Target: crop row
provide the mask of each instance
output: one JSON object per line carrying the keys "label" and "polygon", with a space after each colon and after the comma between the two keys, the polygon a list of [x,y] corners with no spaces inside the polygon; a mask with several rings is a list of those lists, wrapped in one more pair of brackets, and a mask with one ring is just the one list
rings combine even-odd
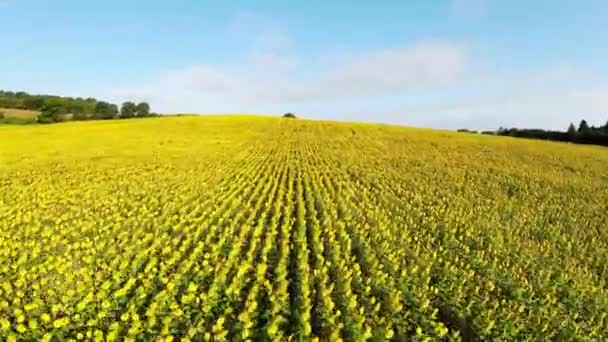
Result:
{"label": "crop row", "polygon": [[[561,168],[537,172],[534,168],[551,160],[563,166],[565,162],[535,149],[516,156],[511,151],[518,146],[482,141],[453,141],[439,133],[401,131],[393,128],[296,121],[217,119],[202,127],[190,117],[175,123],[175,130],[141,136],[147,149],[120,152],[121,144],[106,146],[110,159],[70,151],[70,136],[65,137],[65,157],[41,158],[0,166],[0,339],[152,340],[160,337],[170,340],[410,340],[536,339],[597,340],[608,334],[607,252],[608,194],[596,165],[585,158],[568,162],[568,167],[578,171],[577,178],[565,178]],[[105,128],[115,136],[128,135],[119,122]],[[590,191],[597,202],[580,195]],[[168,139],[179,139],[171,145],[163,143]]]}

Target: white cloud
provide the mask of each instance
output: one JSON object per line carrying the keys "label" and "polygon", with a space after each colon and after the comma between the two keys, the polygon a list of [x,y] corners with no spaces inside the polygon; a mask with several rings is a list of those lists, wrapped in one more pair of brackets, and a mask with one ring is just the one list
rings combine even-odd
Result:
{"label": "white cloud", "polygon": [[[292,56],[268,52],[264,53],[256,52],[242,65],[195,65],[184,69],[165,72],[150,84],[130,89],[115,92],[113,98],[130,95],[134,93],[145,94],[153,104],[180,102],[180,97],[189,97],[195,94],[199,95],[200,101],[189,102],[192,111],[204,111],[209,97],[230,99],[233,105],[269,105],[277,103],[324,101],[400,93],[413,89],[442,86],[456,81],[464,74],[466,67],[466,51],[461,45],[443,42],[422,42],[409,47],[381,50],[354,57],[340,63],[325,66],[317,75],[303,79],[296,76],[300,63],[299,59]],[[173,111],[177,109],[163,106],[162,110]],[[177,97],[168,101],[171,96]]]}
{"label": "white cloud", "polygon": [[328,72],[320,78],[317,84],[313,84],[314,88],[319,90],[313,96],[368,96],[394,94],[416,88],[442,86],[458,80],[464,74],[466,67],[466,52],[463,46],[456,44],[441,42],[422,42],[410,47],[383,50],[370,53],[356,58]]}
{"label": "white cloud", "polygon": [[[465,43],[445,41],[422,41],[409,45],[352,54],[313,57],[290,53],[292,42],[285,27],[256,13],[243,11],[237,14],[231,25],[230,31],[240,37],[250,47],[240,63],[219,65],[200,64],[163,72],[147,81],[108,91],[100,97],[120,102],[129,99],[150,102],[155,110],[162,112],[225,113],[266,113],[297,112],[307,117],[361,121],[373,121],[446,128],[494,129],[500,126],[535,127],[561,129],[570,122],[585,118],[592,123],[603,124],[608,117],[608,87],[591,69],[565,63],[537,68],[498,69],[478,55],[473,55]],[[485,8],[485,1],[454,1],[455,10]]]}
{"label": "white cloud", "polygon": [[586,88],[575,90],[564,87],[526,92],[525,89],[504,88],[500,90],[481,94],[476,92],[441,102],[427,102],[415,105],[404,105],[384,110],[380,115],[381,121],[387,121],[418,126],[442,128],[450,128],[495,129],[501,126],[508,127],[543,128],[547,129],[564,130],[571,121],[577,123],[582,119],[586,119],[590,124],[599,125],[605,124],[608,119],[608,88],[596,88],[591,86]]}
{"label": "white cloud", "polygon": [[232,75],[217,68],[196,65],[182,70],[170,71],[161,76],[161,81],[168,87],[179,90],[221,95],[224,94],[228,95],[234,90],[241,87],[240,80]]}
{"label": "white cloud", "polygon": [[283,55],[270,52],[256,52],[252,54],[252,61],[254,68],[249,71],[254,71],[263,72],[267,78],[268,73],[275,75],[285,75],[285,73],[292,71],[299,63],[299,59],[293,56]]}
{"label": "white cloud", "polygon": [[[563,129],[572,121],[576,122],[584,118],[596,125],[604,124],[608,118],[608,87],[589,81],[586,70],[570,66],[559,66],[536,70],[495,73],[484,73],[453,66],[441,67],[440,61],[428,62],[443,71],[409,71],[421,67],[415,63],[396,63],[408,58],[394,58],[392,53],[379,52],[354,59],[339,68],[329,69],[312,80],[300,81],[289,76],[289,71],[299,66],[291,57],[272,55],[257,56],[247,67],[216,67],[196,66],[178,71],[169,72],[144,86],[120,90],[111,97],[118,102],[128,98],[150,101],[155,109],[164,112],[231,113],[265,113],[269,114],[294,111],[310,117],[359,121],[371,121],[444,128],[494,129],[500,126]],[[287,74],[264,72],[276,65],[279,70],[287,70]]]}
{"label": "white cloud", "polygon": [[603,111],[608,115],[608,88],[603,89],[597,89],[589,91],[583,92],[577,92],[575,95],[580,99],[586,103],[592,108],[598,111]]}

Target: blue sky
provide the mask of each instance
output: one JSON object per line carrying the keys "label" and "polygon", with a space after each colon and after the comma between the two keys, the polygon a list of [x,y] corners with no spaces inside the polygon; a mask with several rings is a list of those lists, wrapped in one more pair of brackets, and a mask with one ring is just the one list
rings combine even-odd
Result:
{"label": "blue sky", "polygon": [[168,112],[277,114],[290,111],[305,117],[360,121],[373,121],[443,128],[495,129],[499,126],[537,127],[565,129],[569,122],[585,118],[592,124],[604,124],[608,118],[608,27],[605,23],[608,1],[494,1],[490,0],[376,1],[152,1],[0,0],[0,88],[77,96],[93,96],[117,102],[128,100],[148,100],[157,111]]}

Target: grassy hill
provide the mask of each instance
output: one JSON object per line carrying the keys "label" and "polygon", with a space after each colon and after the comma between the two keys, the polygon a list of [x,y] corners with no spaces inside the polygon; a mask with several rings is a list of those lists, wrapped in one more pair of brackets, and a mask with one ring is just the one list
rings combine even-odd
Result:
{"label": "grassy hill", "polygon": [[52,126],[0,127],[0,304],[0,338],[19,334],[35,340],[44,335],[151,338],[157,336],[216,340],[314,338],[323,340],[404,339],[567,340],[599,340],[608,335],[608,230],[608,148],[584,146],[381,125],[295,120],[246,116],[223,117],[219,116],[66,123]]}
{"label": "grassy hill", "polygon": [[37,118],[40,113],[36,111],[18,109],[4,108],[0,108],[0,123],[31,123],[35,122]]}

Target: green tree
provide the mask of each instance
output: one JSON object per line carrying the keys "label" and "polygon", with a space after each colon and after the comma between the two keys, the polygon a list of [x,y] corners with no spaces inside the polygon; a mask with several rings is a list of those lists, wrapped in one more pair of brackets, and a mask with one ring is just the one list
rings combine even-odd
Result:
{"label": "green tree", "polygon": [[72,115],[72,119],[76,121],[88,120],[89,116],[87,113],[81,112],[73,112]]}
{"label": "green tree", "polygon": [[94,115],[96,119],[112,119],[118,113],[118,109],[116,105],[107,102],[101,101],[96,103]]}
{"label": "green tree", "polygon": [[53,105],[49,106],[45,106],[42,110],[41,114],[38,117],[38,123],[53,123],[62,121],[63,117],[66,113],[65,112],[65,107],[58,105]]}
{"label": "green tree", "polygon": [[150,113],[150,107],[148,103],[146,102],[140,102],[136,107],[137,116],[140,117],[145,117],[149,115]]}
{"label": "green tree", "polygon": [[573,123],[570,123],[569,127],[567,132],[569,137],[571,138],[576,137],[577,133],[577,130]]}
{"label": "green tree", "polygon": [[119,110],[117,105],[115,104],[110,104],[108,113],[112,112],[112,115],[107,118],[112,118],[117,115],[119,114]]}
{"label": "green tree", "polygon": [[34,110],[39,110],[44,107],[45,102],[43,98],[34,96],[30,96],[25,98],[23,102],[25,109]]}
{"label": "green tree", "polygon": [[581,120],[580,125],[579,123],[578,133],[583,134],[587,134],[590,132],[590,128],[586,120]]}
{"label": "green tree", "polygon": [[122,118],[131,118],[135,116],[138,112],[138,107],[135,103],[128,101],[123,103],[121,109],[120,113]]}
{"label": "green tree", "polygon": [[86,114],[87,110],[87,107],[85,102],[81,100],[71,102],[67,103],[66,107],[67,107],[69,113],[76,115],[82,114]]}
{"label": "green tree", "polygon": [[94,98],[66,97],[50,95],[33,95],[22,91],[18,92],[4,91],[0,89],[0,108],[27,109],[45,111],[45,115],[41,115],[41,121],[54,122],[53,117],[59,115],[61,120],[65,119],[67,114],[71,114],[73,120],[82,120],[90,118],[107,119],[114,118],[118,111],[117,106],[107,102],[103,102],[98,105],[98,101]]}

